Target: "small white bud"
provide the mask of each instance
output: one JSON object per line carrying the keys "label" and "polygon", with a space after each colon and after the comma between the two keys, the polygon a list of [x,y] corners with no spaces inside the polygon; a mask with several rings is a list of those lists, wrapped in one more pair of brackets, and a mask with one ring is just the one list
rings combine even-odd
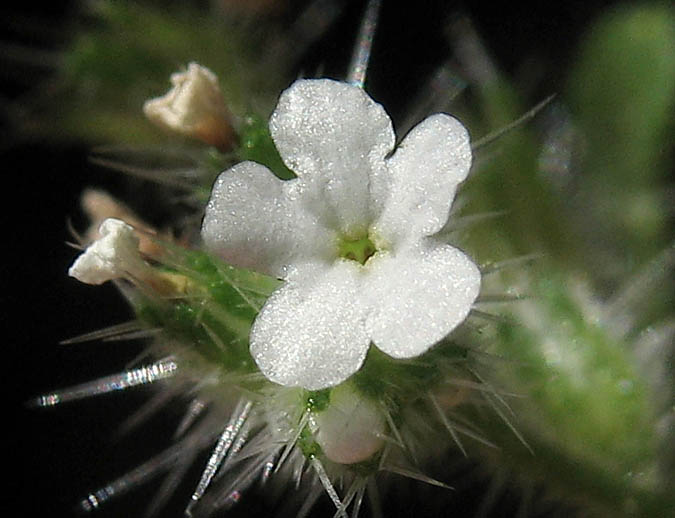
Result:
{"label": "small white bud", "polygon": [[110,280],[121,278],[129,275],[136,276],[145,272],[148,267],[141,257],[139,250],[139,239],[135,232],[133,227],[118,219],[108,218],[99,227],[100,238],[95,241],[78,257],[69,270],[69,275],[84,283],[98,285]]}
{"label": "small white bud", "polygon": [[351,464],[367,460],[383,447],[382,435],[385,431],[386,422],[382,412],[377,406],[375,402],[360,395],[348,383],[337,387],[331,391],[329,405],[324,409],[311,415],[309,423],[315,439],[328,459],[341,464]]}
{"label": "small white bud", "polygon": [[195,63],[189,63],[187,71],[172,74],[170,80],[174,87],[164,96],[146,101],[142,109],[148,119],[159,126],[186,136],[201,140],[211,145],[221,148],[231,147],[233,135],[229,112],[226,106],[215,74],[207,68]]}
{"label": "small white bud", "polygon": [[89,244],[100,238],[99,228],[102,222],[109,218],[113,218],[124,221],[133,227],[139,240],[139,249],[142,254],[155,258],[161,256],[164,250],[155,237],[159,237],[165,241],[172,241],[171,236],[160,232],[142,219],[133,211],[123,203],[104,191],[88,188],[83,193],[80,201],[83,212],[87,215],[90,221],[90,225],[84,235],[85,243]]}

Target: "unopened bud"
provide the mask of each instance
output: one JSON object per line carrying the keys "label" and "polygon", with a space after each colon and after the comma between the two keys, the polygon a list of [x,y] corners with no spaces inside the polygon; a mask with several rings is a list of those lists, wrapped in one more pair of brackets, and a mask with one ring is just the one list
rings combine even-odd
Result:
{"label": "unopened bud", "polygon": [[135,233],[134,228],[121,220],[110,218],[104,221],[99,228],[100,238],[92,243],[76,260],[69,270],[69,275],[85,283],[98,285],[110,280],[122,278],[143,276],[149,267],[142,258],[139,251],[139,240]]}
{"label": "unopened bud", "polygon": [[189,63],[187,71],[172,74],[170,79],[173,87],[166,95],[146,101],[143,110],[148,119],[159,126],[186,136],[198,139],[220,149],[228,149],[232,147],[234,135],[229,112],[226,106],[215,74],[208,69],[196,63]]}
{"label": "unopened bud", "polygon": [[155,228],[141,219],[127,206],[104,191],[93,189],[86,189],[83,193],[81,199],[81,206],[90,221],[90,226],[84,236],[84,242],[88,245],[101,237],[99,230],[104,220],[111,218],[121,220],[132,226],[139,240],[139,249],[142,254],[153,257],[160,257],[164,251],[154,236],[158,236],[165,240],[171,241],[170,236],[160,235]]}
{"label": "unopened bud", "polygon": [[331,461],[343,464],[351,464],[367,460],[380,450],[384,443],[381,435],[385,433],[386,422],[382,412],[375,402],[359,394],[348,384],[344,384],[331,391],[329,405],[324,409],[311,415],[309,425],[316,441],[321,447],[323,452]]}

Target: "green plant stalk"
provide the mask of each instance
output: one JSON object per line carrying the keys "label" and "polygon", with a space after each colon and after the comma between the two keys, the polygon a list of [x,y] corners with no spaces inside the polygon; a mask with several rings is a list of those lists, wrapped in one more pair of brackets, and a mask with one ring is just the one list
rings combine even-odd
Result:
{"label": "green plant stalk", "polygon": [[[635,366],[629,344],[616,339],[609,329],[589,318],[590,310],[570,295],[568,278],[550,277],[532,284],[534,299],[516,312],[522,323],[500,325],[495,346],[496,352],[513,360],[511,368],[496,374],[502,384],[526,397],[514,405],[516,416],[515,421],[533,450],[532,454],[514,437],[501,432],[495,440],[504,450],[498,462],[507,462],[516,474],[532,481],[545,481],[546,485],[565,500],[579,504],[601,516],[611,513],[616,516],[661,516],[675,501],[657,475],[658,457],[657,413],[652,403],[654,398]],[[505,430],[494,426],[493,431]]]}

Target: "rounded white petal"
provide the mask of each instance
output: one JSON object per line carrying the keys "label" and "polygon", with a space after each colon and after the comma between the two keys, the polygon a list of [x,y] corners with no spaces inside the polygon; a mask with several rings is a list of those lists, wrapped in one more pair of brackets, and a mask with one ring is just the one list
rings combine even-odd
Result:
{"label": "rounded white petal", "polygon": [[99,228],[100,238],[92,243],[75,261],[68,271],[69,275],[84,283],[98,285],[110,280],[123,277],[127,274],[139,273],[147,267],[139,253],[139,239],[130,225],[118,219],[108,218],[102,222]]}
{"label": "rounded white petal", "polygon": [[265,167],[254,162],[243,162],[222,173],[217,180],[206,208],[202,228],[202,237],[206,247],[232,264],[283,278],[289,265],[299,261],[319,261],[333,251],[334,234],[322,225],[307,209],[307,205],[301,202],[303,195],[296,192],[301,186],[296,180],[282,181]]}
{"label": "rounded white petal", "polygon": [[366,288],[371,308],[366,324],[368,335],[379,349],[395,358],[410,358],[420,355],[447,335],[466,318],[480,290],[481,278],[479,269],[463,252],[451,246],[427,240],[419,243],[414,247],[399,251],[397,255],[379,254],[371,259],[367,265],[370,270]]}
{"label": "rounded white petal", "polygon": [[395,139],[391,121],[382,106],[376,103],[360,88],[349,84],[326,79],[297,81],[282,94],[270,121],[270,132],[285,164],[307,183],[316,185],[312,192],[324,200],[325,210],[331,214],[336,229],[346,233],[364,232],[378,213],[373,213],[370,190],[370,177],[379,175],[384,169],[385,157],[393,148]]}
{"label": "rounded white petal", "polygon": [[365,397],[358,393],[347,383],[337,387],[330,392],[330,404],[320,412],[312,413],[309,423],[315,439],[321,447],[323,452],[331,461],[343,464],[351,464],[367,460],[382,448],[384,441],[382,437],[386,429],[386,421],[382,411],[374,401]]}
{"label": "rounded white petal", "polygon": [[387,241],[396,243],[411,236],[429,236],[439,231],[447,221],[451,204],[457,187],[467,176],[471,165],[472,157],[468,133],[465,127],[457,120],[445,114],[437,114],[429,117],[413,128],[387,162],[390,173],[389,197],[386,199],[384,211],[374,226],[374,232]]}
{"label": "rounded white petal", "polygon": [[349,261],[339,261],[333,265],[317,272],[315,267],[301,279],[299,272],[268,299],[254,322],[250,336],[250,348],[252,356],[263,374],[271,381],[287,386],[298,386],[313,390],[334,386],[345,380],[359,369],[365,358],[369,343],[364,324],[365,314],[360,295],[358,266]]}

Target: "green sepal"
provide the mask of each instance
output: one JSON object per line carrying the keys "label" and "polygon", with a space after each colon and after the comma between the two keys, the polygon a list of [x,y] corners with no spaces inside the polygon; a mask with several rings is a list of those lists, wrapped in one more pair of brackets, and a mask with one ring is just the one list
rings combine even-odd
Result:
{"label": "green sepal", "polygon": [[269,132],[267,121],[254,114],[250,114],[245,117],[242,125],[239,129],[240,146],[236,152],[241,161],[250,160],[264,165],[268,168],[278,177],[283,180],[287,180],[297,177],[283,162]]}
{"label": "green sepal", "polygon": [[452,363],[461,362],[467,358],[467,350],[449,342],[444,342],[433,348],[424,354],[416,358],[404,360],[395,359],[379,350],[376,346],[371,346],[364,363],[360,370],[355,373],[351,379],[357,391],[364,396],[384,403],[394,417],[402,407],[424,394],[443,380],[448,373],[446,367],[448,361]]}
{"label": "green sepal", "polygon": [[248,347],[250,329],[257,314],[267,298],[279,284],[277,280],[255,272],[230,266],[202,251],[187,250],[176,247],[171,249],[170,258],[166,259],[165,269],[169,273],[182,276],[186,279],[186,291],[171,297],[154,297],[143,293],[135,307],[138,318],[149,326],[161,328],[168,336],[185,344],[187,348],[197,353],[202,359],[229,372],[255,372],[256,368]]}
{"label": "green sepal", "polygon": [[323,453],[321,446],[316,441],[309,427],[310,426],[305,426],[300,433],[297,444],[304,456],[308,459],[313,459]]}
{"label": "green sepal", "polygon": [[330,403],[330,397],[331,389],[327,388],[328,389],[324,389],[313,391],[308,391],[306,395],[306,403],[307,409],[311,412],[317,413],[322,411],[327,408]]}

